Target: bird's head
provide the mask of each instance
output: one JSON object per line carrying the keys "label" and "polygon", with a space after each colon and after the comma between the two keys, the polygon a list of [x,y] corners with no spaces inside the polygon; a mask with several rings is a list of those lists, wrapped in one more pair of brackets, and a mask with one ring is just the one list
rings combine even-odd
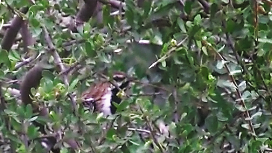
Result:
{"label": "bird's head", "polygon": [[96,102],[101,100],[103,96],[104,96],[107,94],[111,94],[115,96],[116,95],[120,93],[120,88],[122,91],[124,90],[128,87],[130,83],[133,79],[126,74],[127,73],[117,71],[117,72],[112,73],[112,79],[109,79],[105,80],[95,83],[88,89],[83,93],[81,97],[82,103],[84,107],[92,107]]}
{"label": "bird's head", "polygon": [[118,85],[119,88],[122,84],[123,83],[127,81],[128,79],[128,77],[126,73],[117,71],[118,72],[114,72],[112,75],[112,78],[113,82],[111,83]]}

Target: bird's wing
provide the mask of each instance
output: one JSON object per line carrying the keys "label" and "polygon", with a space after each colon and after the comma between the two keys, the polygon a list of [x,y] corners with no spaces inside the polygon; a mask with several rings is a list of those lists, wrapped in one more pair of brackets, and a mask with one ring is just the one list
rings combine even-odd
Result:
{"label": "bird's wing", "polygon": [[111,90],[109,90],[111,86],[112,85],[108,82],[98,82],[100,83],[96,83],[92,85],[89,89],[82,94],[82,99],[86,104],[86,102],[89,103],[96,103],[97,106],[99,107],[99,106],[102,101],[101,101],[104,95],[105,95]]}

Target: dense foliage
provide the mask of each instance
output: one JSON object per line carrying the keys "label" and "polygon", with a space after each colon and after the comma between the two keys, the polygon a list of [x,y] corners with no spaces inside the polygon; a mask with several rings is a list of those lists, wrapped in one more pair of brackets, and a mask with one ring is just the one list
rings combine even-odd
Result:
{"label": "dense foliage", "polygon": [[[6,0],[0,2],[0,35],[1,47],[0,54],[1,100],[0,137],[1,151],[6,152],[37,152],[43,148],[39,140],[51,135],[57,142],[54,147],[61,147],[61,152],[214,152],[259,152],[272,151],[272,131],[271,126],[272,100],[271,81],[272,35],[270,28],[272,24],[271,12],[272,0],[236,0],[232,1],[220,0],[128,0],[121,1],[113,0],[87,0],[83,1],[61,0],[42,0],[36,1],[22,0],[18,1]],[[128,92],[122,95],[123,101],[118,107],[118,113],[106,118],[100,114],[90,111],[85,111],[80,102],[80,96],[91,84],[99,79],[98,73],[103,73],[109,77],[115,71],[122,71],[136,78]],[[37,115],[32,105],[22,105],[19,88],[23,78],[31,68],[40,63],[47,69],[42,72],[42,77],[37,89],[32,89],[34,103],[47,108],[49,112],[47,116]],[[41,133],[33,123],[34,120],[47,125],[46,134]],[[71,144],[72,139],[77,145]]]}

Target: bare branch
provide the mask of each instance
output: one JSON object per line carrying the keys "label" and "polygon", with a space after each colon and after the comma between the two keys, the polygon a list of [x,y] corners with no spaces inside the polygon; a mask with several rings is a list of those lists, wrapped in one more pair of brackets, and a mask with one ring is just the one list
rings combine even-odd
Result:
{"label": "bare branch", "polygon": [[198,0],[200,4],[201,4],[203,8],[205,13],[209,14],[210,13],[209,9],[210,11],[210,7],[209,3],[204,0]]}
{"label": "bare branch", "polygon": [[92,16],[96,10],[97,4],[97,0],[93,0],[89,1],[85,0],[85,3],[78,12],[76,16],[76,18],[74,22],[74,23],[71,24],[69,28],[72,32],[77,32],[77,27],[82,25],[83,23],[88,21]]}
{"label": "bare branch", "polygon": [[35,42],[35,41],[30,32],[28,26],[28,24],[25,20],[22,25],[21,32],[23,43],[24,52],[27,53],[28,51],[28,46],[30,46],[34,44]]}
{"label": "bare branch", "polygon": [[[47,30],[44,26],[43,29],[43,30],[45,34],[45,39],[49,47],[50,51],[50,52],[54,58],[55,64],[59,67],[60,71],[61,72],[65,71],[65,67],[61,60],[61,59],[58,53],[57,52],[56,48],[53,43]],[[69,95],[67,95],[71,101],[73,108],[73,112],[76,112],[76,101],[74,96],[70,93],[67,94]],[[73,149],[77,149],[79,147],[76,141],[72,139],[71,139],[64,141],[70,145],[70,147],[73,147]],[[62,75],[62,79],[64,83],[68,88],[69,84],[69,83],[67,75]]]}
{"label": "bare branch", "polygon": [[177,44],[177,47],[172,47],[174,48],[171,48],[168,52],[155,62],[149,66],[149,69],[153,68],[155,66],[159,63],[163,61],[169,57],[170,57],[173,52],[176,51],[177,48],[178,47],[183,45],[184,43],[187,39],[187,36],[186,38],[182,40],[182,41]]}
{"label": "bare branch", "polygon": [[[9,28],[6,32],[4,37],[1,43],[2,50],[3,49],[4,49],[8,51],[10,50],[12,46],[19,31],[23,24],[23,18],[20,16],[16,16],[12,21],[10,26]],[[24,7],[20,10],[21,12],[22,13],[26,13],[28,11],[28,7]]]}

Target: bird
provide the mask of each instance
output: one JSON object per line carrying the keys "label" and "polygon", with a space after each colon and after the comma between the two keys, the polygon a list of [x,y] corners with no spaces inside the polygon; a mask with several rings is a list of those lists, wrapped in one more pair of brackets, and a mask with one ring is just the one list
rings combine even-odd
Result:
{"label": "bird", "polygon": [[122,100],[122,99],[119,94],[121,90],[123,91],[127,89],[129,87],[130,83],[133,79],[129,77],[123,72],[118,71],[113,73],[113,77],[114,82],[107,80],[100,81],[92,85],[84,92],[83,92],[81,97],[83,106],[89,108],[93,106],[94,108],[94,112],[98,112],[102,113],[106,116],[111,115],[116,113],[117,107],[113,104],[115,103],[120,104]]}

